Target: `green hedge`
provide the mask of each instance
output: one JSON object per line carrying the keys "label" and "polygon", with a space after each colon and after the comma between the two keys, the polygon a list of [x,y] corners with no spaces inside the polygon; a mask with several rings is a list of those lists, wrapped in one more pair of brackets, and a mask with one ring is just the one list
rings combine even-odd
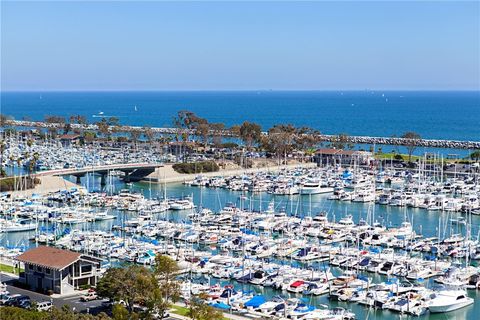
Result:
{"label": "green hedge", "polygon": [[179,173],[189,174],[198,173],[214,172],[219,171],[219,166],[213,161],[202,161],[204,162],[186,163],[179,163],[175,164],[172,166],[175,171]]}

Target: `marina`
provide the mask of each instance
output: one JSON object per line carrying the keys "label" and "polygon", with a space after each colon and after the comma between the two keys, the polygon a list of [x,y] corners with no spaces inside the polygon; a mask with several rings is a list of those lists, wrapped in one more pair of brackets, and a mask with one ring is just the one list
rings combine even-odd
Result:
{"label": "marina", "polygon": [[[216,304],[238,314],[321,318],[330,312],[340,313],[339,319],[360,318],[372,313],[372,317],[380,312],[416,316],[458,309],[450,314],[462,314],[469,311],[479,285],[480,270],[474,267],[480,258],[478,204],[479,187],[475,175],[440,178],[440,174],[410,174],[406,171],[385,170],[380,173],[353,166],[349,168],[326,166],[313,169],[293,169],[272,173],[264,172],[242,176],[206,178],[201,176],[181,184],[143,182],[126,185],[114,176],[102,192],[91,192],[81,187],[48,195],[22,199],[2,198],[2,233],[0,237],[5,256],[11,257],[30,247],[47,244],[100,257],[109,264],[128,263],[151,265],[156,253],[168,254],[180,262],[183,271],[182,294],[187,298],[192,294],[207,293]],[[90,188],[101,189],[99,178],[93,176],[83,178]],[[461,303],[449,305],[452,295],[465,295]],[[325,304],[344,309],[324,309]],[[425,201],[429,192],[434,201]],[[275,306],[288,305],[277,312]],[[310,191],[302,193],[305,184]],[[307,302],[305,307],[298,305]]]}
{"label": "marina", "polygon": [[480,70],[478,26],[480,19],[480,1],[169,1],[38,1],[5,1],[1,2],[0,177],[0,320],[387,320],[391,319],[480,320]]}

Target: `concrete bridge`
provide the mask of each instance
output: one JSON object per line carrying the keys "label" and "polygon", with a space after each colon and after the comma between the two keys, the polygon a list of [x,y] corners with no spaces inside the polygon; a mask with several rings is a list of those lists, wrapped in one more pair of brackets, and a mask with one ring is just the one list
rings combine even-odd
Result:
{"label": "concrete bridge", "polygon": [[129,163],[127,164],[118,164],[94,166],[79,168],[73,168],[53,170],[43,171],[36,173],[34,176],[40,177],[45,176],[75,176],[77,184],[80,184],[80,178],[90,173],[101,175],[101,185],[106,185],[106,178],[109,172],[114,171],[120,171],[125,174],[123,180],[126,182],[137,182],[141,180],[145,177],[154,172],[156,168],[164,166],[161,164],[137,163]]}

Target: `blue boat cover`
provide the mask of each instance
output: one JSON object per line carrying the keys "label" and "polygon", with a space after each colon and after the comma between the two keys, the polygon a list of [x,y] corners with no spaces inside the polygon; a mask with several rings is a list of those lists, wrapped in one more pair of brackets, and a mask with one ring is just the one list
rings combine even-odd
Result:
{"label": "blue boat cover", "polygon": [[230,306],[222,302],[218,302],[216,303],[210,304],[212,307],[224,310],[226,310],[230,309]]}
{"label": "blue boat cover", "polygon": [[266,300],[264,296],[262,295],[259,295],[255,296],[244,304],[244,306],[249,307],[257,308],[258,307],[262,304],[266,302]]}

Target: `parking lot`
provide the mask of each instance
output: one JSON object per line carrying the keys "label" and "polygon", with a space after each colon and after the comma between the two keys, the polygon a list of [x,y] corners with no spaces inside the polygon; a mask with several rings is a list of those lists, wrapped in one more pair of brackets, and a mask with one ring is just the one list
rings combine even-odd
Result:
{"label": "parking lot", "polygon": [[86,302],[79,300],[82,295],[81,293],[72,296],[55,298],[39,293],[27,290],[10,285],[15,279],[6,275],[1,274],[1,281],[7,284],[7,290],[10,295],[17,294],[25,295],[30,297],[31,301],[40,302],[47,301],[51,301],[56,308],[61,308],[65,305],[67,305],[73,310],[77,312],[88,313],[86,312],[96,314],[103,311],[109,311],[101,305],[104,300],[95,300]]}
{"label": "parking lot", "polygon": [[[85,294],[80,292],[76,295],[57,298],[53,298],[47,295],[16,287],[10,284],[16,279],[0,272],[0,281],[6,284],[9,295],[13,295],[18,294],[30,297],[31,302],[38,302],[50,301],[57,308],[61,308],[66,305],[70,307],[74,312],[96,314],[103,312],[110,313],[110,308],[101,304],[109,300],[104,299],[99,299],[87,302],[81,301],[81,297]],[[172,315],[165,318],[166,320],[183,318],[180,316],[176,315]]]}

